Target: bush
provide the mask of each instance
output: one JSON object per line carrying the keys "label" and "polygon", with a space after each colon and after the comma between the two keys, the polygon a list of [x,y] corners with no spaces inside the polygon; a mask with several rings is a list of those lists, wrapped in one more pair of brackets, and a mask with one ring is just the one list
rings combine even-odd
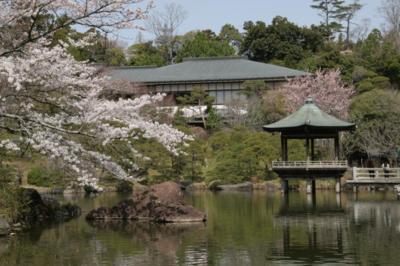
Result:
{"label": "bush", "polygon": [[11,184],[2,184],[0,187],[0,215],[10,222],[16,221],[25,213],[29,211],[29,204],[22,196],[21,189],[17,185]]}
{"label": "bush", "polygon": [[124,180],[120,180],[122,181],[119,181],[116,187],[118,193],[132,193],[133,189],[132,187],[132,183],[128,181]]}
{"label": "bush", "polygon": [[37,186],[46,187],[60,186],[64,185],[63,179],[65,178],[65,174],[60,171],[62,170],[51,169],[41,166],[35,166],[29,171],[27,175],[29,184]]}
{"label": "bush", "polygon": [[146,157],[136,158],[135,162],[143,171],[147,178],[149,184],[172,180],[186,180],[199,181],[203,180],[203,168],[205,156],[205,150],[206,146],[204,141],[197,139],[194,141],[188,142],[188,145],[181,147],[182,153],[178,155],[173,155],[160,144],[152,140],[142,140],[136,144],[137,150]]}
{"label": "bush", "polygon": [[[216,133],[210,138],[208,143],[210,151],[209,158],[209,163],[207,171],[207,182],[209,183],[214,180],[219,180],[223,183],[227,183],[234,184],[252,180],[253,178],[264,179],[272,179],[278,177],[274,173],[270,171],[271,162],[280,158],[280,145],[279,136],[266,133],[253,131],[246,129],[236,129],[229,131]],[[289,142],[289,157],[295,160],[305,156],[304,143],[298,142]]]}
{"label": "bush", "polygon": [[86,195],[95,194],[99,193],[99,190],[98,190],[94,187],[90,185],[84,185],[84,190]]}
{"label": "bush", "polygon": [[229,132],[221,132],[216,134],[210,138],[209,143],[211,150],[211,161],[209,169],[207,172],[207,181],[216,180],[220,179],[222,183],[238,183],[249,180],[254,177],[266,178],[268,175],[270,162],[275,159],[279,158],[279,142],[278,138],[269,134],[262,132],[255,132],[244,129],[237,129]]}
{"label": "bush", "polygon": [[19,176],[17,170],[13,167],[9,165],[5,164],[0,164],[0,182],[1,184],[13,182],[17,181],[17,184],[19,180]]}

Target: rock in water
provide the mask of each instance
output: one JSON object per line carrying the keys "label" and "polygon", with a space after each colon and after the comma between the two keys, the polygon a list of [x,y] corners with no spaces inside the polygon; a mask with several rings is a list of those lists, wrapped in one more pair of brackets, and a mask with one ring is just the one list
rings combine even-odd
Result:
{"label": "rock in water", "polygon": [[127,200],[122,201],[112,208],[106,208],[102,207],[91,211],[86,217],[86,219],[91,220],[147,220],[162,223],[200,222],[205,221],[207,216],[202,212],[189,205],[185,204],[182,192],[179,185],[173,182],[165,182],[160,184],[152,186],[148,189],[139,191],[134,193],[132,198]]}
{"label": "rock in water", "polygon": [[70,204],[61,205],[58,201],[53,198],[44,196],[42,197],[37,191],[33,189],[29,189],[21,188],[20,193],[19,199],[21,203],[25,208],[19,212],[18,222],[23,223],[25,228],[29,228],[43,223],[47,223],[67,221],[71,219],[79,216],[81,212],[80,208],[76,205]]}
{"label": "rock in water", "polygon": [[3,236],[8,235],[10,232],[10,226],[8,222],[6,220],[2,218],[0,218],[0,237]]}

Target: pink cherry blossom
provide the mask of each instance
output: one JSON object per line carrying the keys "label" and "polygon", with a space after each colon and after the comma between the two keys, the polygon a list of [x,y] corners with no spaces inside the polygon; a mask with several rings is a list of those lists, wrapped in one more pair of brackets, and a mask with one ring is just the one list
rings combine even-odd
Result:
{"label": "pink cherry blossom", "polygon": [[[48,45],[48,36],[40,36],[40,33],[31,33],[31,36],[21,35],[12,42],[6,41],[0,45],[0,130],[8,133],[9,139],[0,141],[0,148],[15,151],[28,145],[42,154],[52,159],[62,159],[71,170],[75,171],[81,184],[97,187],[96,169],[101,167],[120,179],[133,179],[139,167],[127,158],[122,159],[129,167],[122,167],[110,156],[97,151],[102,149],[91,148],[80,142],[82,138],[88,139],[98,147],[112,146],[114,141],[124,141],[134,156],[141,156],[130,141],[139,137],[155,139],[161,143],[173,154],[179,154],[178,145],[192,138],[168,125],[157,122],[152,117],[143,114],[142,109],[147,106],[157,104],[163,99],[163,95],[145,95],[132,99],[121,99],[110,101],[101,96],[103,91],[113,89],[108,77],[100,75],[96,69],[85,62],[77,62],[66,51],[68,43],[52,47]],[[74,0],[48,0],[26,1],[18,0],[16,1],[3,1],[0,5],[0,27],[5,25],[18,29],[18,24],[21,19],[35,16],[40,12],[62,13],[67,14],[75,24],[88,25],[100,28],[127,27],[134,21],[143,17],[145,13],[141,8],[134,9],[135,4],[145,1],[121,0]],[[72,45],[87,45],[86,39]],[[12,37],[0,30],[0,37]]]}
{"label": "pink cherry blossom", "polygon": [[355,93],[354,87],[343,84],[339,70],[333,70],[323,71],[319,70],[313,75],[305,76],[289,80],[288,83],[284,84],[279,91],[281,94],[285,96],[287,109],[289,113],[291,113],[297,110],[303,105],[305,100],[311,96],[319,107],[326,112],[344,119],[348,117],[348,110],[350,103],[350,99]]}

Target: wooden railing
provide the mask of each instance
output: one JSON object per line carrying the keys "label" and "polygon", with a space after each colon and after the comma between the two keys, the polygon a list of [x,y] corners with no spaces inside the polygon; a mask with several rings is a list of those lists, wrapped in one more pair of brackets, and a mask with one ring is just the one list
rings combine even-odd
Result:
{"label": "wooden railing", "polygon": [[376,180],[395,179],[400,179],[400,168],[360,168],[354,167],[353,170],[353,180]]}
{"label": "wooden railing", "polygon": [[283,168],[292,169],[298,168],[315,169],[319,169],[340,168],[347,168],[349,163],[345,160],[335,160],[333,161],[273,161],[272,164],[272,168],[274,169],[278,168],[283,169]]}

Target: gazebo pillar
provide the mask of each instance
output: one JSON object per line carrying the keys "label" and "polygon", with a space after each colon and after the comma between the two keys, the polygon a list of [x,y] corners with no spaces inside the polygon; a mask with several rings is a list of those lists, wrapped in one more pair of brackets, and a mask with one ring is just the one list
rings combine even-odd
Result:
{"label": "gazebo pillar", "polygon": [[339,160],[340,156],[340,151],[339,138],[339,134],[337,133],[334,138],[334,144],[335,148],[334,146],[335,152],[335,160]]}
{"label": "gazebo pillar", "polygon": [[316,180],[314,178],[310,177],[306,180],[306,193],[309,194],[315,194],[316,192]]}
{"label": "gazebo pillar", "polygon": [[306,181],[306,193],[309,194],[314,194],[315,192],[315,180],[313,180],[309,177]]}
{"label": "gazebo pillar", "polygon": [[282,179],[281,185],[282,187],[282,191],[284,194],[288,194],[289,190],[289,180],[287,179]]}
{"label": "gazebo pillar", "polygon": [[281,157],[282,161],[287,161],[288,159],[288,141],[287,137],[282,134],[281,137]]}
{"label": "gazebo pillar", "polygon": [[341,186],[340,177],[336,177],[335,189],[336,193],[341,193]]}
{"label": "gazebo pillar", "polygon": [[[335,152],[335,160],[339,160],[340,156],[340,151],[339,138],[339,134],[338,132],[335,136],[334,140]],[[336,177],[335,182],[335,189],[336,193],[341,193],[341,186],[340,177]]]}
{"label": "gazebo pillar", "polygon": [[313,137],[311,140],[311,160],[315,160],[315,140]]}
{"label": "gazebo pillar", "polygon": [[[315,159],[315,142],[314,138],[311,138],[311,161],[314,161]],[[311,179],[311,190],[313,195],[315,195],[316,191],[316,181],[314,177],[311,177],[312,181]]]}
{"label": "gazebo pillar", "polygon": [[[287,137],[282,134],[281,135],[281,160],[283,161],[287,161],[288,159],[288,142]],[[288,194],[289,190],[289,180],[285,178],[283,178],[281,184],[282,191],[284,194]]]}

